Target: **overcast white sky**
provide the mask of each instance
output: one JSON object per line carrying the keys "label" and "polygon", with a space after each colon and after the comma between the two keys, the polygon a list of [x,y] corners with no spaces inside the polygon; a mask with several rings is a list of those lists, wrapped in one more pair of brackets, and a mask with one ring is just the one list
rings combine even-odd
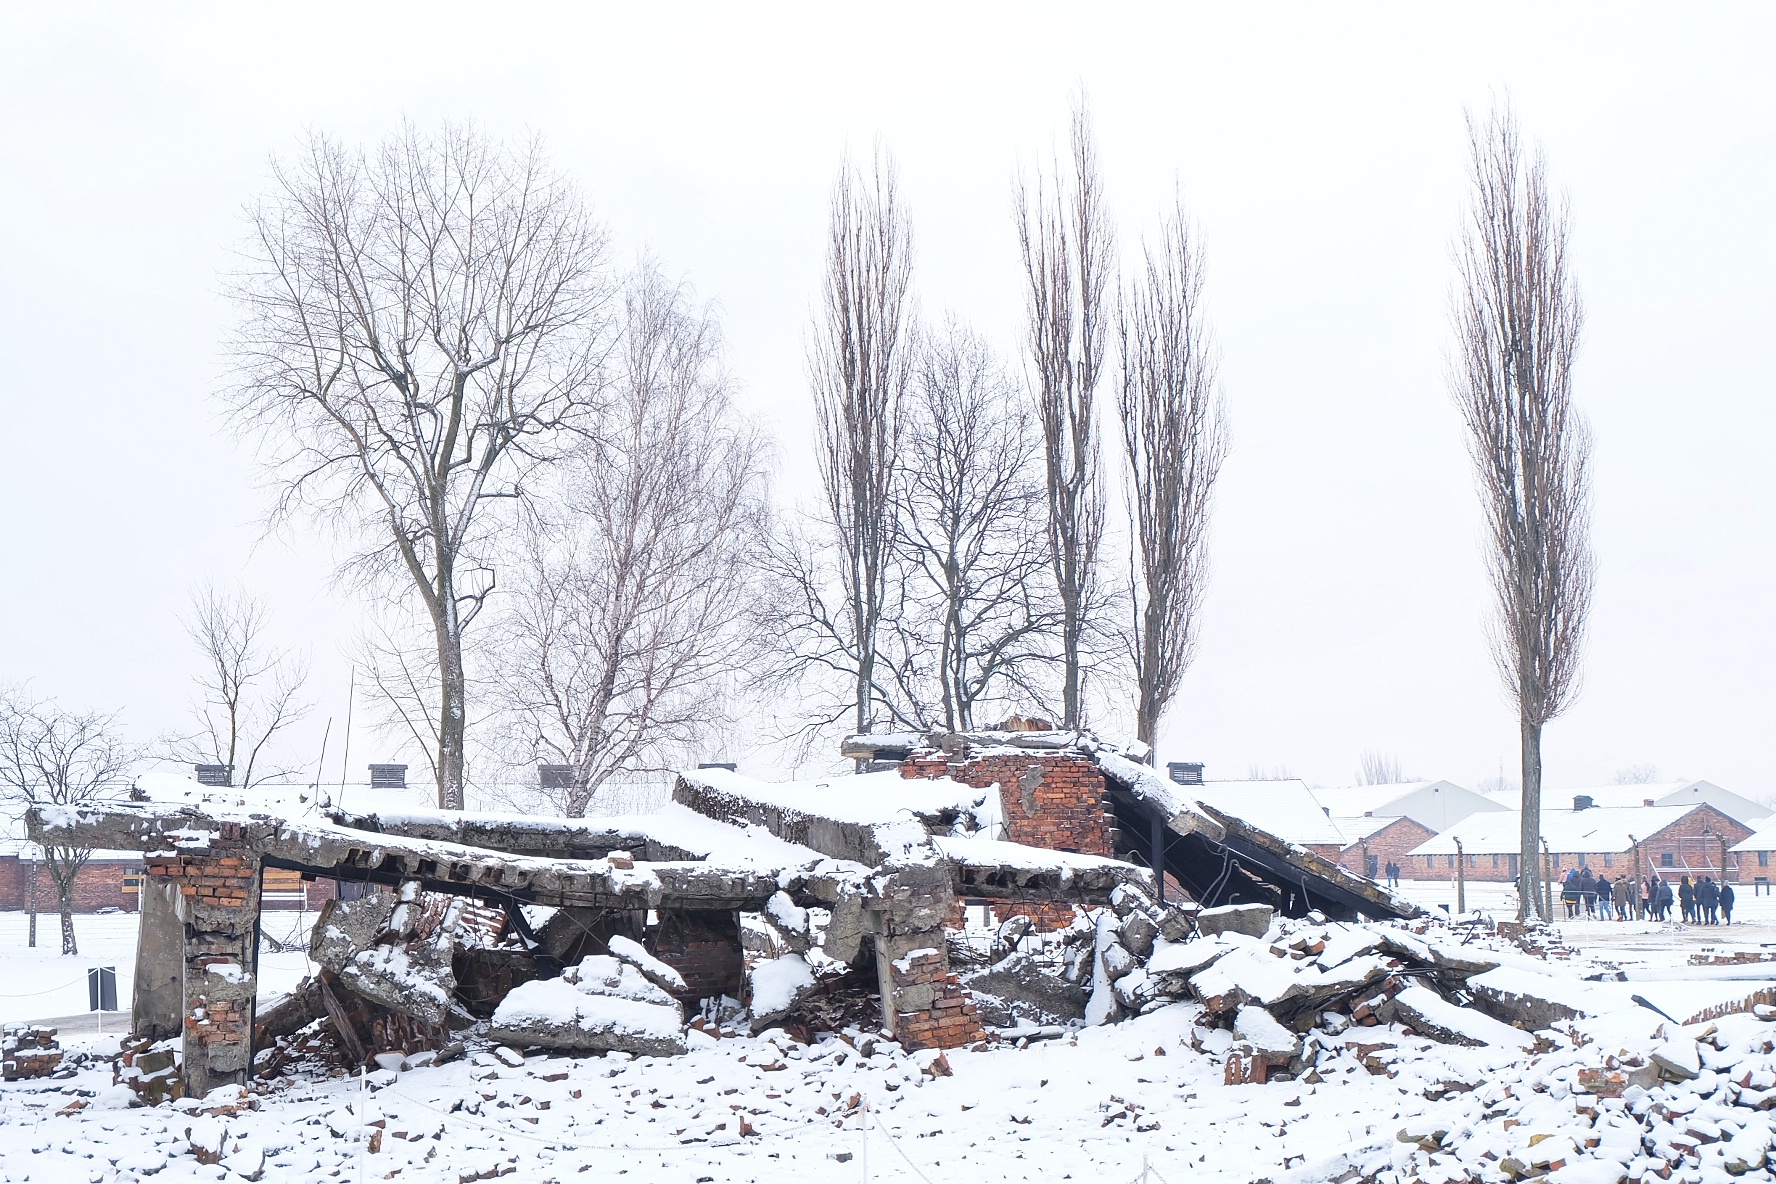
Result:
{"label": "overcast white sky", "polygon": [[[1164,5],[466,5],[435,3],[286,6],[8,5],[0,13],[0,458],[0,677],[77,705],[119,709],[142,738],[175,726],[189,696],[190,654],[177,618],[196,582],[241,580],[271,597],[282,636],[313,651],[320,715],[343,719],[353,609],[329,588],[330,553],[310,536],[261,543],[252,458],[219,431],[216,402],[229,309],[220,292],[246,203],[306,127],[374,140],[403,119],[474,118],[500,136],[539,132],[595,201],[626,256],[648,248],[720,305],[744,402],[779,434],[786,490],[806,487],[809,423],[801,347],[817,285],[826,194],[843,148],[880,140],[896,155],[916,227],[921,306],[966,317],[1013,352],[1022,310],[1008,200],[1013,175],[1051,149],[1076,86],[1089,91],[1124,243],[1131,251],[1178,181],[1202,228],[1235,446],[1220,487],[1201,653],[1165,729],[1161,758],[1206,760],[1214,777],[1281,768],[1323,783],[1348,783],[1366,747],[1397,753],[1411,773],[1473,783],[1516,765],[1516,729],[1485,651],[1477,505],[1442,375],[1451,243],[1463,196],[1463,111],[1508,92],[1573,205],[1577,272],[1589,310],[1577,393],[1596,430],[1598,592],[1583,697],[1546,737],[1550,786],[1592,785],[1639,761],[1757,795],[1776,790],[1776,561],[1772,328],[1775,323],[1776,11],[1767,5]],[[383,755],[358,740],[352,764]]]}

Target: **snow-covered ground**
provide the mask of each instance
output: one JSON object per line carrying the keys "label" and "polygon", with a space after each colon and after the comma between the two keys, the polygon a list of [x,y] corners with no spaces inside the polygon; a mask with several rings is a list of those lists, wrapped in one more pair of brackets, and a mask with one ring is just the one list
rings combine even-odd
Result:
{"label": "snow-covered ground", "polygon": [[[1694,1170],[1680,1167],[1671,1179],[1724,1179],[1729,1158],[1769,1144],[1776,1066],[1766,1050],[1776,1025],[1744,1016],[1727,1017],[1700,1054],[1699,1079],[1601,1101],[1576,1089],[1578,1068],[1673,1040],[1689,1049],[1709,1025],[1687,1031],[1630,1000],[1636,993],[1677,1018],[1776,981],[1723,980],[1686,965],[1690,953],[1756,949],[1776,940],[1776,899],[1743,900],[1744,925],[1708,929],[1594,922],[1562,925],[1575,981],[1604,959],[1646,979],[1590,985],[1621,1005],[1532,1057],[1508,1047],[1454,1048],[1383,1027],[1319,1032],[1316,1071],[1301,1081],[1228,1087],[1219,1055],[1230,1034],[1196,1032],[1197,1006],[1182,1003],[1116,1026],[1081,1030],[1068,1039],[946,1055],[950,1077],[925,1073],[932,1054],[903,1055],[891,1043],[832,1039],[804,1048],[779,1033],[717,1040],[694,1032],[685,1057],[524,1057],[481,1043],[466,1060],[356,1078],[299,1078],[267,1088],[254,1110],[204,1119],[180,1108],[129,1109],[102,1061],[67,1081],[11,1083],[0,1090],[0,1180],[43,1181],[388,1179],[449,1184],[510,1174],[518,1182],[619,1178],[628,1181],[856,1181],[1137,1180],[1147,1168],[1157,1180],[1316,1182],[1345,1175],[1406,1180],[1505,1179],[1499,1164],[1516,1159],[1533,1175],[1556,1163],[1555,1182],[1651,1178],[1653,1158],[1700,1142]],[[52,917],[40,922],[40,949],[24,950],[22,917],[0,913],[0,985],[47,993],[2,999],[8,1020],[85,1011],[85,966],[116,965],[126,993],[134,916],[81,917],[82,958],[54,955]],[[293,985],[307,967],[302,955],[266,953],[261,962],[269,995]],[[1473,885],[1468,906],[1504,910],[1498,886]],[[114,1052],[115,1037],[70,1036],[64,1048]],[[1433,906],[1449,885],[1408,883],[1407,894]],[[222,1163],[201,1163],[198,1151],[220,1147]],[[363,1139],[364,1124],[381,1122],[378,1142]],[[295,929],[295,914],[267,919]]]}

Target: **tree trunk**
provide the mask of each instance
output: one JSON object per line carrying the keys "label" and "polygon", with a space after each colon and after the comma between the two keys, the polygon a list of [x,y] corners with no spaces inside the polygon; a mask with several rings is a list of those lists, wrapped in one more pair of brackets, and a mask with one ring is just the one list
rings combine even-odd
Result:
{"label": "tree trunk", "polygon": [[1519,892],[1519,920],[1526,920],[1532,912],[1543,912],[1541,894],[1538,890],[1542,762],[1541,757],[1541,726],[1526,715],[1521,718],[1522,777],[1520,823]]}
{"label": "tree trunk", "polygon": [[73,919],[72,888],[72,876],[66,884],[58,884],[58,903],[61,926],[61,953],[65,956],[76,956],[78,952]]}
{"label": "tree trunk", "polygon": [[1081,617],[1077,595],[1069,595],[1067,589],[1063,588],[1063,656],[1065,675],[1063,694],[1063,728],[1076,731],[1081,725],[1081,688],[1080,651]]}
{"label": "tree trunk", "polygon": [[[437,778],[439,808],[449,810],[464,809],[464,760],[466,708],[466,692],[461,637],[444,622],[437,627],[441,698],[438,722]],[[447,603],[446,611],[454,611]]]}

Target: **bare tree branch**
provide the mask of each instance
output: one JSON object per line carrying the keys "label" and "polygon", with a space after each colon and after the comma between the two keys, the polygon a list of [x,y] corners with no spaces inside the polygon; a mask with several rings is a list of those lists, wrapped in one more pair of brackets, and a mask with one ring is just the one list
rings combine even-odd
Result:
{"label": "bare tree branch", "polygon": [[[897,505],[901,548],[917,578],[903,625],[915,634],[908,644],[933,651],[938,721],[949,731],[976,727],[978,709],[986,705],[1040,705],[1061,617],[1047,574],[1046,504],[1036,465],[1040,445],[1027,401],[1019,398],[987,344],[964,326],[952,321],[942,333],[926,334],[908,402]],[[920,685],[911,697],[924,702],[934,697]]]}
{"label": "bare tree branch", "polygon": [[855,731],[866,732],[883,722],[905,723],[908,706],[895,689],[907,672],[892,659],[883,663],[883,622],[891,618],[890,597],[897,583],[893,506],[896,460],[903,427],[902,401],[914,360],[915,331],[911,297],[912,246],[910,224],[899,203],[893,162],[878,154],[868,178],[847,157],[832,195],[824,300],[808,353],[818,429],[815,451],[825,497],[812,530],[792,530],[776,539],[766,560],[780,591],[766,624],[782,641],[783,657],[764,682],[780,687],[822,688],[844,678],[846,711],[826,712],[821,692],[810,696],[804,723],[834,722],[848,713]]}
{"label": "bare tree branch", "polygon": [[537,145],[507,152],[467,128],[447,127],[434,138],[410,129],[368,154],[315,135],[301,161],[275,170],[276,191],[252,210],[251,267],[234,286],[245,317],[232,345],[241,377],[231,406],[238,429],[261,438],[278,492],[274,520],[302,512],[362,544],[343,571],[417,599],[430,623],[439,694],[435,760],[440,806],[461,808],[467,710],[462,640],[493,586],[487,558],[490,510],[520,495],[533,469],[589,425],[598,398],[610,317],[604,234],[572,186],[550,171]]}
{"label": "bare tree branch", "polygon": [[[33,700],[17,689],[0,689],[0,793],[10,802],[17,818],[30,806],[71,806],[123,796],[129,790],[124,776],[139,754],[119,736],[115,715],[69,712],[50,701]],[[93,853],[89,849],[44,846],[45,868],[56,889],[61,923],[61,953],[67,957],[78,954],[73,918],[73,894],[77,875]]]}
{"label": "bare tree branch", "polygon": [[764,529],[765,440],[736,414],[720,364],[721,342],[716,322],[646,263],[624,292],[623,374],[617,382],[605,437],[561,467],[546,507],[527,516],[510,597],[497,634],[498,691],[508,726],[509,746],[520,759],[566,765],[572,775],[550,804],[570,816],[582,816],[602,785],[617,775],[663,771],[725,721],[729,685],[749,663],[750,641],[744,628],[757,587],[753,574]]}
{"label": "bare tree branch", "polygon": [[1146,247],[1144,272],[1125,292],[1119,320],[1121,379],[1117,403],[1128,470],[1128,492],[1133,529],[1131,543],[1132,628],[1129,642],[1137,692],[1137,736],[1154,752],[1159,724],[1194,656],[1201,605],[1207,581],[1207,538],[1212,492],[1228,448],[1215,356],[1202,305],[1202,262],[1180,200],[1162,228],[1158,245]]}
{"label": "bare tree branch", "polygon": [[1063,181],[1057,161],[1048,180],[1038,176],[1034,192],[1020,182],[1014,198],[1027,291],[1028,347],[1043,442],[1049,506],[1049,546],[1053,577],[1061,601],[1062,711],[1064,727],[1082,726],[1087,657],[1092,641],[1092,624],[1103,594],[1098,563],[1106,518],[1095,394],[1105,363],[1109,315],[1106,304],[1115,256],[1114,233],[1105,203],[1088,113],[1082,101],[1072,113],[1069,181]]}
{"label": "bare tree branch", "polygon": [[1458,258],[1459,280],[1453,315],[1457,345],[1449,384],[1465,422],[1488,528],[1488,561],[1497,607],[1492,646],[1502,679],[1518,709],[1522,748],[1522,826],[1519,865],[1520,914],[1542,910],[1538,884],[1543,727],[1569,704],[1578,686],[1582,645],[1595,575],[1589,540],[1591,439],[1587,423],[1572,403],[1572,370],[1582,323],[1582,308],[1568,264],[1569,216],[1548,192],[1544,162],[1539,153],[1526,161],[1515,119],[1508,109],[1496,112],[1482,125],[1469,116],[1472,194]]}
{"label": "bare tree branch", "polygon": [[191,614],[183,624],[201,656],[202,666],[197,680],[201,696],[192,707],[198,730],[169,742],[169,755],[180,762],[218,764],[230,771],[228,784],[248,788],[295,773],[297,766],[280,759],[275,744],[280,734],[307,716],[312,706],[299,698],[309,670],[307,661],[271,648],[266,637],[267,611],[264,601],[241,590],[223,591],[209,584],[194,594]]}

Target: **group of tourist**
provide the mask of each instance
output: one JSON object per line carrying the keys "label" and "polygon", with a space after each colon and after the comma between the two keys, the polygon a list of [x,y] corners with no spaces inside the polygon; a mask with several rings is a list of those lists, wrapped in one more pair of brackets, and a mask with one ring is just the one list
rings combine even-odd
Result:
{"label": "group of tourist", "polygon": [[1731,884],[1704,875],[1697,879],[1684,874],[1676,889],[1661,876],[1623,876],[1612,882],[1605,874],[1594,875],[1589,867],[1569,869],[1562,880],[1561,897],[1569,920],[1588,918],[1613,919],[1626,920],[1639,916],[1661,921],[1667,920],[1673,902],[1678,903],[1684,923],[1712,925],[1731,922],[1734,894]]}

